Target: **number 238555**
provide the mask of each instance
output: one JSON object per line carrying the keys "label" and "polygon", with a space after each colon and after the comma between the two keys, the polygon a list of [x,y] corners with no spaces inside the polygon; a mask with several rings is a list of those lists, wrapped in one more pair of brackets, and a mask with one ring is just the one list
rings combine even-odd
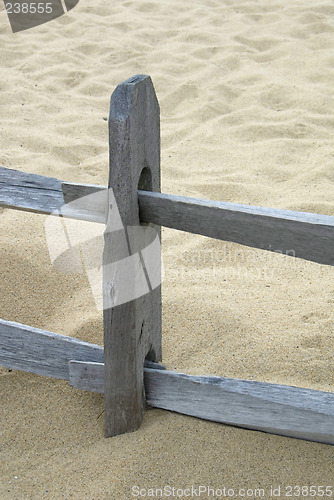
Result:
{"label": "number 238555", "polygon": [[52,13],[52,3],[48,2],[49,3],[17,3],[5,2],[7,14],[41,14],[45,13],[50,14]]}
{"label": "number 238555", "polygon": [[333,493],[331,486],[285,486],[285,496],[288,497],[332,497]]}

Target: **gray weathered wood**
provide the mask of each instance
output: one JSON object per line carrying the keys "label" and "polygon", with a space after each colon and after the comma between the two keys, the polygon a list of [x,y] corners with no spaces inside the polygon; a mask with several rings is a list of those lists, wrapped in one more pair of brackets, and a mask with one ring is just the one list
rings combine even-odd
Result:
{"label": "gray weathered wood", "polygon": [[[75,338],[47,331],[18,323],[0,319],[0,366],[56,378],[69,380],[68,364],[71,359],[101,363],[104,364],[104,351],[102,346],[85,342]],[[145,367],[157,369],[165,369],[162,365],[149,361],[145,361]]]}
{"label": "gray weathered wood", "polygon": [[[103,259],[104,341],[105,355],[105,435],[108,437],[135,430],[140,426],[145,406],[143,372],[145,358],[155,361],[161,360],[161,324],[160,245],[153,258],[154,262],[149,262],[143,258],[144,249],[152,242],[147,240],[146,232],[138,230],[140,224],[138,202],[138,189],[160,191],[160,120],[159,107],[150,76],[138,75],[118,85],[111,97],[109,123],[110,173],[109,174],[109,210],[105,236],[105,243]],[[148,265],[154,265],[156,275],[159,275],[159,285],[152,287]],[[133,291],[138,291],[137,298],[132,299]],[[155,228],[159,239],[161,228]],[[124,227],[121,231],[119,225],[120,220]],[[135,231],[128,232],[131,226]],[[127,300],[126,293],[131,300]]]}
{"label": "gray weathered wood", "polygon": [[104,362],[103,347],[85,342],[74,338],[25,325],[0,319],[0,366],[29,372],[37,374],[68,380],[68,364],[69,360],[74,359],[84,361]]}
{"label": "gray weathered wood", "polygon": [[[105,186],[81,184],[74,183],[62,182],[62,190],[64,203],[68,205],[62,207],[62,216],[66,217],[68,212],[69,214],[78,212],[83,217],[79,217],[84,220],[106,224],[108,211],[108,192]],[[84,219],[84,214],[87,217]]]}
{"label": "gray weathered wood", "polygon": [[[276,384],[227,378],[198,376],[193,376],[170,371],[145,368],[145,386],[147,403],[151,406],[197,417],[203,419],[265,432],[329,444],[334,444],[334,393],[318,391],[296,387]],[[74,387],[103,394],[104,368],[101,363],[92,363],[72,361],[69,364],[70,384]]]}
{"label": "gray weathered wood", "polygon": [[[55,178],[47,177],[36,174],[27,173],[3,167],[0,167],[0,206],[32,212],[46,214],[62,215],[64,217],[106,224],[106,189],[104,186],[84,185],[65,183]],[[95,194],[98,190],[102,195],[81,199],[84,196]]]}
{"label": "gray weathered wood", "polygon": [[[248,246],[280,253],[328,265],[334,265],[334,217],[310,213],[259,207],[218,201],[203,200],[139,190],[138,195],[141,222],[155,224]],[[0,166],[0,206],[48,214],[58,211],[62,208],[61,216],[106,224],[107,215],[107,187],[101,186],[69,183],[34,174],[29,174],[6,168]]]}
{"label": "gray weathered wood", "polygon": [[41,176],[36,174],[27,173],[12,169],[0,167],[0,206],[11,208],[15,208],[23,210],[49,214],[58,209],[64,204],[61,187],[61,181],[54,178]]}
{"label": "gray weathered wood", "polygon": [[[92,392],[100,393],[104,393],[104,364],[97,362],[89,362],[73,360],[70,360],[68,364],[69,382],[72,387]],[[144,373],[151,370],[167,370],[164,366],[160,364],[146,360],[144,367]]]}
{"label": "gray weathered wood", "polygon": [[150,222],[164,226],[257,248],[285,254],[328,265],[334,265],[334,217],[309,213],[275,209],[244,205],[224,202],[200,200],[165,194],[139,192],[140,217],[142,222]]}

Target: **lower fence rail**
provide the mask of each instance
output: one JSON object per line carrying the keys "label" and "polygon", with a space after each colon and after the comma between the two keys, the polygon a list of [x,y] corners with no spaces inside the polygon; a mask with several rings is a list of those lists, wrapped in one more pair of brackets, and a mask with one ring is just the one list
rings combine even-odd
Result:
{"label": "lower fence rail", "polygon": [[[283,385],[222,377],[196,376],[170,371],[158,363],[146,361],[144,369],[144,382],[147,405],[207,420],[255,430],[334,445],[334,393],[325,392]],[[72,387],[93,392],[104,393],[104,351],[102,346],[82,341],[75,338],[0,319],[0,366],[61,379],[68,380]]]}

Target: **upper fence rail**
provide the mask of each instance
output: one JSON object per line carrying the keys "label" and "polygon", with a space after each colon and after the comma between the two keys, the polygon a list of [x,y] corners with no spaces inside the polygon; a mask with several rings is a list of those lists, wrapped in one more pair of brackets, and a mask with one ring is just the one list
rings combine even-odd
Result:
{"label": "upper fence rail", "polygon": [[[138,195],[139,210],[141,222],[154,224],[265,250],[284,254],[327,265],[334,265],[334,216],[268,208],[232,203],[197,199],[139,190]],[[0,167],[0,206],[45,214],[57,213],[61,216],[105,224],[107,217],[107,188],[103,186],[68,183],[57,179]],[[88,195],[101,191],[101,197],[88,197]],[[83,199],[74,208],[71,202]]]}

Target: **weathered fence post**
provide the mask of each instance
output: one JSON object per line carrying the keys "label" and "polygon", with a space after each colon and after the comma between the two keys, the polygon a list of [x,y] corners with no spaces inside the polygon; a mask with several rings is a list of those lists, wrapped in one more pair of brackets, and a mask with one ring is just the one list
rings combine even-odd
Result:
{"label": "weathered fence post", "polygon": [[[110,170],[109,175],[109,210],[105,236],[105,244],[103,258],[104,336],[105,376],[105,435],[108,437],[135,430],[140,426],[145,408],[144,379],[143,371],[145,358],[155,362],[161,360],[161,296],[160,275],[161,271],[160,226],[140,227],[138,199],[138,189],[160,192],[160,119],[159,106],[150,76],[138,75],[118,85],[111,97],[109,123]],[[152,252],[144,252],[151,245]]]}

